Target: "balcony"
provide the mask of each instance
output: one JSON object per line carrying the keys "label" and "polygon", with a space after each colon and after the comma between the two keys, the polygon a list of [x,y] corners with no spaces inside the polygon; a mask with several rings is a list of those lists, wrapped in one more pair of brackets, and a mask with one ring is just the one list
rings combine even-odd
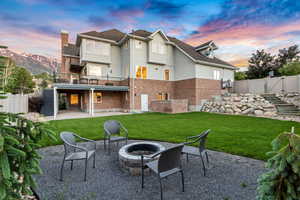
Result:
{"label": "balcony", "polygon": [[97,76],[85,75],[73,73],[59,73],[54,75],[54,85],[55,87],[60,86],[62,86],[70,88],[78,88],[82,87],[87,88],[98,88],[100,85],[102,89],[103,87],[104,86],[110,87],[119,86],[129,86],[129,79],[124,77],[103,76]]}

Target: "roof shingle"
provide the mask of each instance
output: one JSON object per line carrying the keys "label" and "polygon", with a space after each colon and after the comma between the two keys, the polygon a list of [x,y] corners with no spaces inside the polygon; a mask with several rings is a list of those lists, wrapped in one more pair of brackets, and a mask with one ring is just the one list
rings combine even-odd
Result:
{"label": "roof shingle", "polygon": [[94,37],[104,38],[105,39],[112,40],[117,42],[121,40],[125,35],[126,34],[116,29],[111,29],[106,31],[101,32],[93,31],[82,33],[80,34]]}

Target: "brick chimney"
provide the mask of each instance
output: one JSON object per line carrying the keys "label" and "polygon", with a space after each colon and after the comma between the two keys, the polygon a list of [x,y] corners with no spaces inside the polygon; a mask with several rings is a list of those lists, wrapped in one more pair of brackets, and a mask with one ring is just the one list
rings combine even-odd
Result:
{"label": "brick chimney", "polygon": [[63,47],[68,45],[69,33],[67,31],[63,30],[61,30],[61,67],[60,72],[62,73],[66,73],[65,64],[65,57],[63,55]]}
{"label": "brick chimney", "polygon": [[69,34],[67,31],[63,30],[61,32],[61,47],[66,46],[68,44]]}

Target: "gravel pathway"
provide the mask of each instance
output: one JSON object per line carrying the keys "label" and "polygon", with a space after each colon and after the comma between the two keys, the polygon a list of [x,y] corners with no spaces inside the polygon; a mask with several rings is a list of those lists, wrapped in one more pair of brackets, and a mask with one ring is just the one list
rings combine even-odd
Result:
{"label": "gravel pathway", "polygon": [[[145,188],[142,190],[140,186],[140,177],[130,175],[119,168],[117,147],[115,147],[110,156],[103,151],[103,141],[97,141],[97,148],[96,169],[92,168],[92,160],[90,160],[88,170],[88,178],[87,182],[83,182],[84,165],[84,161],[75,161],[73,171],[70,170],[70,163],[65,164],[64,178],[64,182],[59,182],[59,172],[60,166],[63,156],[63,146],[61,145],[40,149],[40,152],[43,157],[41,161],[41,167],[44,173],[35,177],[38,184],[36,191],[42,200],[91,200],[95,199],[108,200],[160,200],[159,183],[154,174],[145,177]],[[185,175],[185,186],[186,191],[182,194],[179,174],[171,176],[163,180],[164,200],[179,200],[183,199],[196,200],[255,200],[257,181],[258,176],[264,172],[264,162],[247,158],[214,151],[209,151],[209,155],[211,160],[211,164],[206,177],[203,176],[200,159],[197,157],[190,157],[188,164],[184,158],[182,162]],[[174,145],[169,143],[160,143],[166,147]]]}

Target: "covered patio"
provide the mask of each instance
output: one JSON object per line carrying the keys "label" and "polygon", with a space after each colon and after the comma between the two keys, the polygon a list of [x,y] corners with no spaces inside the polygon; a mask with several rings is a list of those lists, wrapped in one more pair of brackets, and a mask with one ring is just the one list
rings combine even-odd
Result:
{"label": "covered patio", "polygon": [[[120,112],[123,107],[127,105],[126,101],[129,89],[129,86],[121,86],[99,85],[75,84],[62,83],[54,84],[53,91],[53,119],[64,118],[65,115],[74,112],[78,113],[82,112],[85,114],[79,114],[85,116],[87,112],[88,116],[95,116],[97,111],[116,111]],[[64,94],[64,98],[68,105],[68,107],[62,112],[60,112],[60,103],[63,97],[59,94]],[[101,102],[103,98],[106,98],[105,104]],[[106,94],[110,94],[103,97],[103,93]],[[99,106],[101,109],[97,109]],[[99,116],[104,116],[100,114]],[[60,117],[57,116],[60,115]]]}
{"label": "covered patio", "polygon": [[[92,162],[89,163],[88,168],[87,181],[83,182],[83,175],[84,161],[80,161],[74,162],[74,167],[72,172],[67,164],[64,173],[64,182],[59,181],[59,170],[63,156],[63,145],[44,148],[39,150],[42,156],[41,167],[43,171],[43,175],[35,176],[38,186],[36,190],[41,199],[70,199],[74,200],[85,199],[112,199],[131,200],[160,199],[159,192],[159,186],[157,183],[157,177],[153,174],[145,177],[145,188],[141,190],[140,183],[140,176],[132,176],[121,169],[118,158],[118,149],[115,145],[110,155],[105,152],[103,146],[103,141],[97,141],[96,162],[96,169],[92,168]],[[220,152],[209,151],[211,164],[205,177],[201,170],[201,163],[198,157],[190,157],[188,164],[184,158],[182,158],[183,169],[185,173],[185,179],[186,191],[182,193],[180,187],[180,183],[179,176],[171,176],[167,179],[163,180],[164,195],[164,199],[168,199],[179,200],[177,199],[204,200],[220,199],[241,200],[239,199],[250,200],[255,199],[258,176],[264,172],[264,162],[248,158],[242,157]],[[162,145],[169,148],[175,144],[162,142]],[[132,140],[128,143],[136,142]]]}

